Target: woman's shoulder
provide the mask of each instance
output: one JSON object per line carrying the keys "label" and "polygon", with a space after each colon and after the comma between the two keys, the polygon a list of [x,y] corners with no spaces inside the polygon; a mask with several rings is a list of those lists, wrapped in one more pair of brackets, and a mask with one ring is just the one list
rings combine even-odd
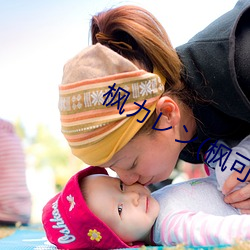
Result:
{"label": "woman's shoulder", "polygon": [[[217,19],[196,35],[187,43],[176,48],[178,54],[184,66],[182,72],[185,83],[189,85],[195,92],[199,94],[201,98],[207,101],[211,101],[212,105],[225,114],[246,121],[250,124],[250,102],[247,97],[247,95],[241,87],[237,79],[235,67],[235,32],[239,25],[243,25],[240,19],[243,15],[250,10],[250,0],[242,0],[237,2],[236,6],[234,8]],[[250,21],[249,20],[244,25],[250,26]]]}

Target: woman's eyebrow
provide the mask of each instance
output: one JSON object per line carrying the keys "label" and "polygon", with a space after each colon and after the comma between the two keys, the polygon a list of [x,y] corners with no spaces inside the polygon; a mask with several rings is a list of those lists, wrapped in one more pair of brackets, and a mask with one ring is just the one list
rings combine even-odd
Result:
{"label": "woman's eyebrow", "polygon": [[117,162],[117,161],[113,163],[109,166],[106,168],[109,168],[114,171],[112,168]]}

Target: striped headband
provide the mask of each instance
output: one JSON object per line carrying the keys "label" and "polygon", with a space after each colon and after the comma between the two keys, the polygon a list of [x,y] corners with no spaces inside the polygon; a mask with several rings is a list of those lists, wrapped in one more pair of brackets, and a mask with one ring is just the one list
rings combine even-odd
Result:
{"label": "striped headband", "polygon": [[[131,62],[110,49],[98,43],[83,50],[65,65],[62,83],[59,87],[59,107],[61,118],[61,129],[71,148],[73,154],[89,165],[100,165],[111,159],[113,155],[129,142],[155,110],[156,103],[164,91],[164,86],[165,80],[160,78],[158,74],[150,73],[139,69]],[[143,104],[143,108],[137,112]],[[146,109],[150,111],[149,115]],[[147,118],[143,121],[146,116],[148,114]]]}

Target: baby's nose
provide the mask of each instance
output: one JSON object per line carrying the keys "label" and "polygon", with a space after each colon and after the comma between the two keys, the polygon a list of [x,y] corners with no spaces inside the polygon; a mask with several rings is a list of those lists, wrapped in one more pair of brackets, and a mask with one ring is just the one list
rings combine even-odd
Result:
{"label": "baby's nose", "polygon": [[126,195],[128,200],[129,198],[129,200],[134,206],[138,206],[139,204],[139,200],[140,196],[137,192],[131,191],[132,192],[127,192]]}

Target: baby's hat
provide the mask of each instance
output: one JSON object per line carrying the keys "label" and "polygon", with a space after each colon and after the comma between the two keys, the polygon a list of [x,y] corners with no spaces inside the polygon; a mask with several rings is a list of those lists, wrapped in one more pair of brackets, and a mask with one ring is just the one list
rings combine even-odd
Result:
{"label": "baby's hat", "polygon": [[95,174],[103,174],[108,175],[107,171],[103,168],[91,166],[80,171],[70,178],[63,190],[48,202],[43,209],[42,221],[48,240],[59,248],[62,249],[104,249],[127,248],[131,247],[126,244],[122,241],[119,238],[110,228],[91,212],[87,205],[80,188],[79,182],[84,177]]}

